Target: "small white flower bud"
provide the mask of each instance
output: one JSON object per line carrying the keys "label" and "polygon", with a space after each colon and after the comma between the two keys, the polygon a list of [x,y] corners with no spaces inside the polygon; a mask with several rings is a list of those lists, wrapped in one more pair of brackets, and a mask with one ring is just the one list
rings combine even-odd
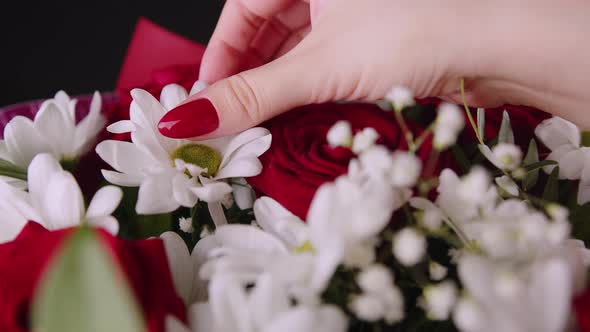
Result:
{"label": "small white flower bud", "polygon": [[430,277],[434,280],[439,281],[445,278],[448,272],[448,269],[444,266],[432,260],[429,264],[429,271]]}
{"label": "small white flower bud", "polygon": [[383,303],[377,296],[365,294],[361,294],[363,295],[356,296],[349,305],[350,309],[359,319],[370,322],[374,322],[379,320],[383,318],[385,313],[385,307]]}
{"label": "small white flower bud", "polygon": [[394,186],[399,187],[413,187],[420,176],[422,169],[422,164],[420,159],[413,154],[408,152],[397,151],[393,153],[392,160],[391,181]]}
{"label": "small white flower bud", "polygon": [[479,306],[472,300],[468,298],[463,298],[458,301],[453,314],[453,320],[456,326],[462,331],[480,331],[483,329],[485,321],[484,314]]}
{"label": "small white flower bud", "polygon": [[395,111],[400,111],[407,107],[415,105],[414,97],[412,91],[407,88],[400,86],[391,89],[387,94],[385,98],[391,102],[393,106]]}
{"label": "small white flower bud", "polygon": [[193,219],[189,218],[180,217],[178,221],[179,223],[179,227],[183,232],[188,233],[193,233],[194,231],[194,229],[192,224],[192,220]]}
{"label": "small white flower bud", "polygon": [[558,204],[554,203],[551,203],[546,206],[546,210],[548,214],[552,219],[553,220],[557,222],[567,221],[569,216],[569,210]]}
{"label": "small white flower bud", "polygon": [[439,106],[437,117],[435,121],[433,145],[438,150],[443,150],[454,144],[456,141],[457,137],[464,126],[464,117],[458,106],[448,103],[444,103]]}
{"label": "small white flower bud", "polygon": [[352,143],[352,129],[350,124],[348,121],[340,120],[335,123],[329,130],[327,133],[327,140],[328,144],[332,147],[340,147],[338,146],[347,147],[351,147]]}
{"label": "small white flower bud", "polygon": [[442,225],[443,220],[443,216],[440,210],[434,209],[429,209],[424,211],[420,220],[419,221],[422,226],[431,231],[435,231],[439,229]]}
{"label": "small white flower bud", "polygon": [[426,251],[426,240],[424,236],[414,229],[407,227],[398,232],[393,239],[393,253],[399,262],[406,266],[412,266],[418,263],[423,257]]}
{"label": "small white flower bud", "polygon": [[492,149],[492,153],[494,157],[498,164],[497,166],[502,169],[510,171],[516,169],[520,164],[522,160],[522,152],[519,147],[513,144],[505,143],[500,143]]}
{"label": "small white flower bud", "polygon": [[457,300],[457,289],[454,283],[450,281],[446,281],[436,285],[427,286],[424,290],[423,295],[423,300],[422,304],[427,312],[428,317],[433,320],[447,320]]}
{"label": "small white flower bud", "polygon": [[370,127],[368,127],[356,133],[354,137],[352,146],[352,150],[355,154],[359,154],[374,145],[378,139],[379,135],[375,129]]}
{"label": "small white flower bud", "polygon": [[387,267],[381,264],[373,264],[362,271],[357,277],[357,282],[361,289],[365,292],[378,294],[385,291],[389,290],[393,285],[393,279],[391,273]]}

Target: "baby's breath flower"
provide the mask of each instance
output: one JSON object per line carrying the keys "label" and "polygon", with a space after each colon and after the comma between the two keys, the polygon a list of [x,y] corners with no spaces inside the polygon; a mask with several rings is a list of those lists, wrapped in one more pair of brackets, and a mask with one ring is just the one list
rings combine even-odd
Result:
{"label": "baby's breath flower", "polygon": [[378,139],[379,135],[375,129],[370,127],[367,127],[360,131],[355,134],[352,145],[352,150],[355,154],[359,154],[364,151],[365,151],[374,145]]}
{"label": "baby's breath flower", "polygon": [[439,106],[434,128],[434,138],[433,142],[434,146],[437,150],[443,150],[455,144],[457,137],[464,126],[464,117],[458,106],[448,103],[444,103]]}
{"label": "baby's breath flower", "polygon": [[522,152],[519,147],[513,144],[507,143],[500,143],[492,149],[492,154],[497,162],[499,168],[509,171],[515,170],[520,164],[522,160]]}
{"label": "baby's breath flower", "polygon": [[353,139],[352,134],[352,130],[351,126],[349,122],[344,120],[340,120],[335,123],[329,130],[326,137],[328,144],[332,147],[351,147]]}
{"label": "baby's breath flower", "polygon": [[385,98],[391,102],[393,106],[394,110],[398,112],[403,110],[404,108],[415,105],[414,97],[412,91],[405,87],[398,86],[391,89],[387,94]]}
{"label": "baby's breath flower", "polygon": [[393,239],[393,254],[403,265],[412,266],[420,262],[426,251],[426,240],[423,235],[413,228],[407,227],[398,232]]}
{"label": "baby's breath flower", "polygon": [[194,229],[192,223],[192,219],[190,218],[180,217],[178,221],[179,223],[179,227],[183,232],[188,233],[193,233],[194,231]]}

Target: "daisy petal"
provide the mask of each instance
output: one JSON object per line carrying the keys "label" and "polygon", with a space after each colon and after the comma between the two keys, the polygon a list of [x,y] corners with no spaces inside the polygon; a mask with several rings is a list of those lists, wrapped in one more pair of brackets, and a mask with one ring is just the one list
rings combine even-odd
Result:
{"label": "daisy petal", "polygon": [[51,149],[47,142],[39,133],[31,120],[22,116],[16,116],[5,126],[4,135],[7,153],[11,156],[11,160],[17,165],[27,167],[35,155],[39,153],[46,152],[53,153],[53,149]]}
{"label": "daisy petal", "polygon": [[206,184],[200,187],[195,187],[189,188],[199,199],[209,203],[210,202],[218,202],[222,200],[227,194],[231,193],[232,187],[224,182],[215,182]]}
{"label": "daisy petal", "polygon": [[184,324],[175,317],[171,315],[166,315],[165,320],[165,331],[168,332],[192,332],[191,330],[184,326]]}
{"label": "daisy petal", "polygon": [[208,203],[208,210],[212,219],[213,220],[216,227],[220,227],[219,226],[228,224],[223,208],[221,203],[217,202],[212,202],[214,203]]}
{"label": "daisy petal", "polygon": [[131,132],[135,130],[135,126],[133,122],[129,120],[122,120],[112,124],[107,127],[107,131],[108,131],[115,134],[119,134],[124,133]]}
{"label": "daisy petal", "polygon": [[43,198],[43,213],[47,228],[51,230],[55,230],[75,226],[79,224],[84,215],[84,200],[80,189],[75,179],[69,172],[61,171],[53,174],[50,179],[46,188],[46,193]]}
{"label": "daisy petal", "polygon": [[212,313],[210,303],[196,303],[189,308],[189,320],[191,328],[193,332],[199,332],[203,331],[214,332],[220,331],[215,327],[215,318]]}
{"label": "daisy petal", "polygon": [[135,145],[129,142],[108,140],[99,143],[96,148],[97,154],[107,163],[117,171],[128,174],[137,176],[142,174],[142,169],[152,165],[158,164],[159,162],[141,150]]}
{"label": "daisy petal", "polygon": [[109,182],[117,185],[131,187],[135,187],[140,185],[144,177],[140,175],[133,175],[121,173],[109,170],[104,170],[104,168],[101,172],[104,178]]}
{"label": "daisy petal", "polygon": [[[270,134],[270,133],[267,129],[260,127],[255,127],[247,130],[233,137],[227,146],[221,152],[224,157],[221,164],[221,168],[225,164],[226,164],[228,159],[232,158],[233,153],[243,146],[257,139]],[[264,139],[262,143],[265,143]],[[206,140],[204,143],[207,144]]]}
{"label": "daisy petal", "polygon": [[92,98],[89,113],[75,126],[75,151],[76,155],[81,155],[90,149],[90,146],[94,141],[99,133],[104,127],[106,123],[106,118],[103,117],[101,113],[102,105],[102,99],[99,93],[95,91]]}
{"label": "daisy petal", "polygon": [[257,157],[261,155],[269,149],[271,145],[272,139],[272,135],[268,134],[241,145],[243,146],[238,148],[230,155],[225,155],[220,167],[223,168],[227,164],[231,162],[231,160],[244,158],[245,157]]}
{"label": "daisy petal", "polygon": [[225,165],[225,167],[221,168],[216,175],[214,179],[222,179],[236,177],[249,177],[257,175],[262,171],[262,165],[258,158],[253,156],[251,157],[246,157],[239,159],[232,160]]}
{"label": "daisy petal", "polygon": [[172,212],[177,209],[180,205],[174,198],[172,183],[171,178],[166,175],[156,175],[148,178],[142,182],[139,189],[138,198],[136,205],[136,210],[138,214],[155,214]]}
{"label": "daisy petal", "polygon": [[50,101],[43,104],[35,117],[34,126],[53,147],[53,151],[55,155],[60,156],[63,154],[69,157],[73,157],[74,152],[73,148],[73,144],[75,141],[74,133],[75,127],[73,120],[65,110],[61,110],[54,102]]}
{"label": "daisy petal", "polygon": [[174,199],[181,205],[187,207],[192,207],[197,203],[198,197],[189,189],[197,185],[193,178],[188,178],[184,173],[180,173],[173,178],[172,183]]}
{"label": "daisy petal", "polygon": [[177,293],[181,296],[184,301],[185,305],[189,306],[191,303],[192,288],[194,275],[193,275],[194,271],[192,261],[187,246],[179,235],[173,232],[166,232],[159,236],[163,241],[171,273]]}
{"label": "daisy petal", "polygon": [[97,217],[87,218],[87,220],[88,224],[105,230],[109,233],[115,236],[116,236],[119,230],[119,224],[116,218],[115,218],[111,216],[99,216],[101,217]]}
{"label": "daisy petal", "polygon": [[98,190],[94,195],[90,203],[86,213],[87,218],[92,218],[97,217],[108,216],[112,214],[115,210],[119,204],[122,198],[123,194],[122,190],[115,186],[105,186]]}
{"label": "daisy petal", "polygon": [[63,171],[62,167],[56,159],[51,154],[43,153],[37,155],[32,161],[28,168],[28,186],[30,195],[35,206],[41,206],[45,196],[48,194],[47,188],[52,175]]}
{"label": "daisy petal", "polygon": [[186,90],[181,86],[177,84],[167,84],[162,90],[160,96],[160,102],[167,111],[172,109],[179,105],[182,102],[187,99],[188,95]]}

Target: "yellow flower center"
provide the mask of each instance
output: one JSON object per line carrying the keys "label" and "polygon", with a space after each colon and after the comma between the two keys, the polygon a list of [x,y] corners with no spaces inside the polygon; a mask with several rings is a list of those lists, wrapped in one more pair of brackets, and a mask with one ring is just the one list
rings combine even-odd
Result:
{"label": "yellow flower center", "polygon": [[308,252],[312,253],[315,251],[310,241],[307,241],[303,243],[303,244],[293,250],[297,253],[303,253]]}
{"label": "yellow flower center", "polygon": [[185,144],[173,151],[171,158],[173,165],[176,158],[197,166],[208,170],[200,175],[208,177],[215,175],[218,170],[221,163],[221,156],[219,152],[208,146],[200,144]]}

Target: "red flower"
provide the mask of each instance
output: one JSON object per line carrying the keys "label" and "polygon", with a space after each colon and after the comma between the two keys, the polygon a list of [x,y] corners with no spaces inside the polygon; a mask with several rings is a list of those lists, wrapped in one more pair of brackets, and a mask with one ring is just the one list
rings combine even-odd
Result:
{"label": "red flower", "polygon": [[576,316],[579,328],[581,332],[590,332],[590,289],[587,289],[585,292],[578,296],[574,300],[574,309]]}
{"label": "red flower", "polygon": [[[24,332],[29,331],[29,308],[31,304],[33,293],[41,276],[52,256],[72,229],[51,232],[31,221],[14,241],[0,245],[0,331],[7,332]],[[102,231],[98,231],[99,236],[125,274],[136,295],[138,302],[142,306],[148,332],[155,332],[164,331],[164,319],[166,315],[171,314],[181,319],[185,319],[185,309],[182,301],[175,292],[170,273],[162,241],[158,239],[138,241],[124,241]]]}
{"label": "red flower", "polygon": [[322,184],[330,181],[347,172],[348,163],[354,156],[350,149],[340,147],[331,148],[326,141],[326,133],[337,120],[349,121],[354,133],[366,127],[373,127],[380,135],[379,144],[384,144],[392,150],[400,149],[407,150],[406,143],[398,126],[394,121],[392,113],[383,111],[373,104],[363,104],[359,103],[347,104],[328,103],[324,104],[306,106],[281,115],[268,122],[268,126],[273,136],[272,146],[261,158],[263,170],[259,176],[248,179],[249,183],[260,193],[272,197],[296,215],[305,220],[308,208],[317,188]]}

